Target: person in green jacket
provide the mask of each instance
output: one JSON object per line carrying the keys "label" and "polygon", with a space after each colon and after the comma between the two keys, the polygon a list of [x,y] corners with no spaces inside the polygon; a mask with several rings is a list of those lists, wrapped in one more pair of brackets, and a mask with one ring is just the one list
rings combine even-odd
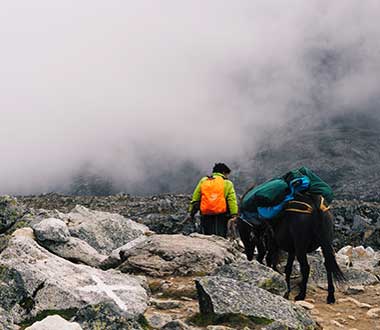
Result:
{"label": "person in green jacket", "polygon": [[228,229],[227,230],[229,220],[235,218],[238,214],[238,206],[237,199],[233,183],[227,178],[231,172],[230,168],[225,163],[216,163],[213,168],[212,175],[204,177],[198,183],[193,193],[191,202],[189,207],[190,219],[194,221],[195,214],[200,210],[201,218],[201,233],[207,235],[212,235],[212,234],[224,237],[227,237]]}

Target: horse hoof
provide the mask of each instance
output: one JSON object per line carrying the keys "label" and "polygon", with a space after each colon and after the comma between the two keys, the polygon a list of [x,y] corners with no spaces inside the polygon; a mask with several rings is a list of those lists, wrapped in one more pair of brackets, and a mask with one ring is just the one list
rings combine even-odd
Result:
{"label": "horse hoof", "polygon": [[285,293],[283,297],[288,300],[289,298],[289,292]]}
{"label": "horse hoof", "polygon": [[305,299],[305,295],[298,295],[295,297],[295,301],[304,300]]}
{"label": "horse hoof", "polygon": [[327,304],[334,304],[335,302],[335,297],[327,297]]}

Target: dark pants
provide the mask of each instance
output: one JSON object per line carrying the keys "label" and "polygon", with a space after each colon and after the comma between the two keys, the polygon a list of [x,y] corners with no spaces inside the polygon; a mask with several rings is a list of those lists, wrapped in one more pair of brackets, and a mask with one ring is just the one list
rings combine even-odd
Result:
{"label": "dark pants", "polygon": [[205,235],[216,235],[221,236],[225,238],[227,237],[227,223],[229,219],[229,215],[227,214],[220,214],[218,215],[205,215],[201,216],[201,233]]}

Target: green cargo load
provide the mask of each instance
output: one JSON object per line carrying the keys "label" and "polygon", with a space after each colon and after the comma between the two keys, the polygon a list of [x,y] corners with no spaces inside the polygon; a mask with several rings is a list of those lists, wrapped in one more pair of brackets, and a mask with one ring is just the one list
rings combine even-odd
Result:
{"label": "green cargo load", "polygon": [[243,197],[241,203],[241,208],[249,212],[257,212],[257,207],[259,206],[263,207],[276,205],[282,202],[286,196],[290,192],[287,182],[281,178],[277,178],[266,182],[248,190],[246,194]]}
{"label": "green cargo load", "polygon": [[310,178],[310,186],[308,190],[309,193],[317,195],[322,195],[325,199],[327,203],[331,203],[334,197],[333,191],[331,187],[317,175],[313,171],[306,167],[301,167],[301,168],[290,171],[285,175],[283,176],[284,180],[288,183],[295,178],[301,177],[305,175]]}

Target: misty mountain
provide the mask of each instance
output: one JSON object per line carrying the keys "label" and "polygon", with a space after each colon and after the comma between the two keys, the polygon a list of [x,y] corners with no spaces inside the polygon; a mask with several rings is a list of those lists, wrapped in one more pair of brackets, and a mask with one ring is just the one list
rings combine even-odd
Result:
{"label": "misty mountain", "polygon": [[240,187],[246,187],[253,183],[260,183],[275,176],[282,175],[291,169],[306,166],[313,170],[333,187],[337,199],[359,199],[373,201],[380,199],[380,194],[378,190],[380,179],[380,122],[374,114],[360,114],[348,113],[323,121],[316,126],[310,125],[297,132],[297,122],[294,122],[294,126],[273,134],[257,153],[241,166],[237,182]]}
{"label": "misty mountain", "polygon": [[[315,117],[301,118],[282,128],[272,132],[260,142],[260,148],[247,159],[237,160],[230,165],[233,170],[232,179],[235,183],[237,193],[242,194],[251,184],[259,184],[274,177],[283,175],[291,169],[306,166],[313,170],[333,187],[337,199],[358,199],[370,201],[380,201],[380,193],[377,188],[380,183],[380,122],[374,114],[347,113],[324,120],[316,120]],[[76,195],[104,195],[121,192],[140,195],[163,193],[191,193],[200,176],[208,174],[202,173],[197,164],[186,162],[178,166],[175,162],[173,167],[159,168],[159,164],[152,162],[147,168],[145,177],[132,185],[124,186],[116,182],[111,183],[109,179],[103,179],[97,175],[87,175],[82,171],[78,176],[74,178],[70,190],[63,192]]]}

